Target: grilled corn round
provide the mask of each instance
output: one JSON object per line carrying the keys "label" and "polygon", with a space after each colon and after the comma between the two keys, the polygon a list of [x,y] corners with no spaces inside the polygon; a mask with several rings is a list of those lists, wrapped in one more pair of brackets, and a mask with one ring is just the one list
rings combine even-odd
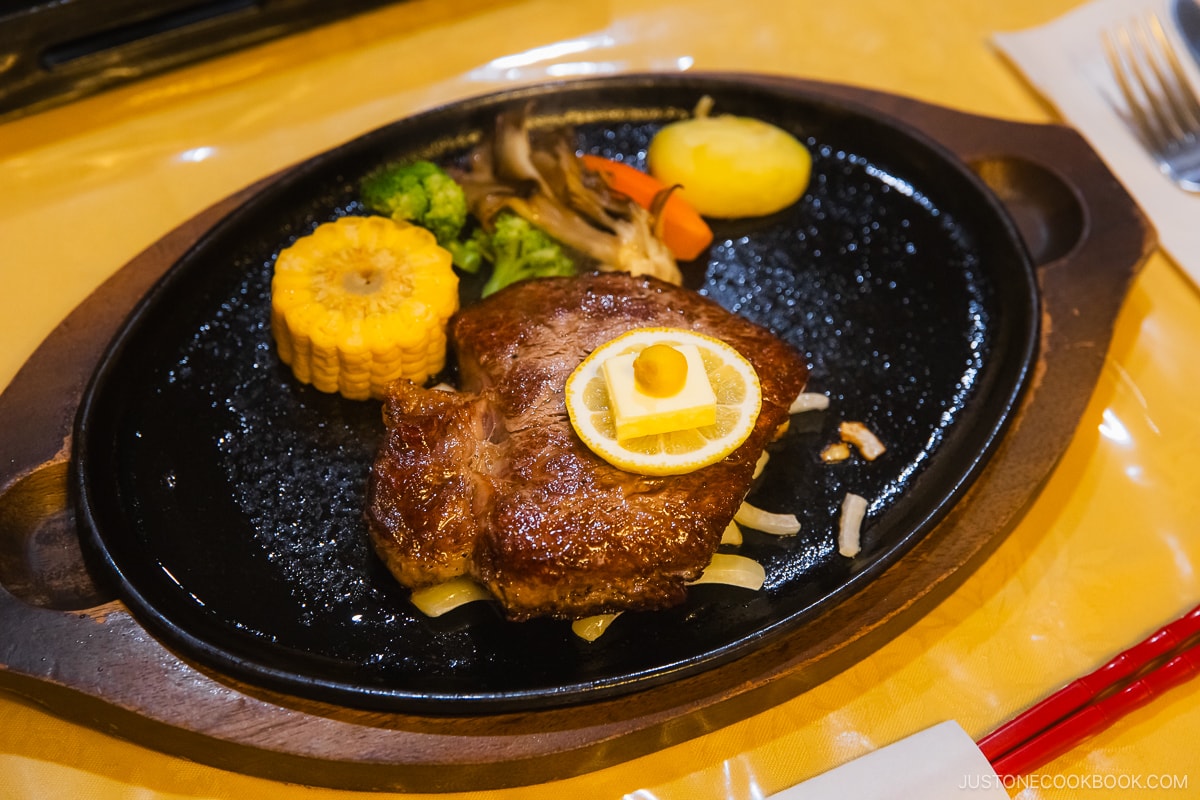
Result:
{"label": "grilled corn round", "polygon": [[272,283],[272,332],[282,361],[291,366],[296,378],[326,392],[337,392],[351,399],[379,398],[390,383],[402,377],[422,384],[442,370],[445,362],[447,320],[459,308],[458,279],[451,266],[451,253],[437,245],[434,235],[421,227],[377,216],[347,216],[320,226],[285,249],[277,256]]}

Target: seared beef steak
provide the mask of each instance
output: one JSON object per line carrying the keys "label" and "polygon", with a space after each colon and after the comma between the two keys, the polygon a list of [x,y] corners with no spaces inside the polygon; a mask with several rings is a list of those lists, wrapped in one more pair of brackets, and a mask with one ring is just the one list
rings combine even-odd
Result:
{"label": "seared beef steak", "polygon": [[[497,597],[510,619],[547,616],[571,619],[603,612],[667,607],[683,601],[687,584],[704,570],[749,487],[758,456],[787,417],[789,404],[803,388],[808,373],[801,355],[769,332],[689,290],[625,273],[596,273],[573,278],[540,279],[518,283],[461,312],[452,322],[450,335],[458,357],[462,387],[456,394],[397,382],[385,398],[386,434],[371,475],[367,515],[374,546],[401,583],[416,588],[465,574],[475,577]],[[564,405],[564,385],[569,375],[592,349],[633,328],[650,326],[686,328],[718,337],[738,350],[754,365],[762,385],[763,405],[753,433],[739,449],[722,461],[689,474],[665,477],[640,476],[615,468],[590,451],[573,432]]]}

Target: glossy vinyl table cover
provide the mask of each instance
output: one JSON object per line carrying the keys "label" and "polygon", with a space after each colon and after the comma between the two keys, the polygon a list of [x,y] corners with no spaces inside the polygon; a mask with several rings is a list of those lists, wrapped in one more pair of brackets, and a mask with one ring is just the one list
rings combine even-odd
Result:
{"label": "glossy vinyl table cover", "polygon": [[[920,136],[867,110],[728,78],[634,77],[561,83],[465,102],[394,124],[300,167],[249,201],[198,243],[139,306],[103,360],[79,410],[73,461],[87,543],[140,619],[185,652],[231,675],[297,694],[357,706],[445,713],[558,706],[642,689],[723,663],[794,629],[894,562],[939,519],[967,487],[1003,431],[1030,371],[1038,335],[1038,298],[1030,261],[1006,214],[967,168]],[[740,552],[763,563],[768,579],[761,594],[720,586],[696,587],[679,609],[622,616],[596,643],[584,643],[562,622],[505,623],[490,606],[469,606],[432,621],[418,613],[372,552],[362,517],[366,477],[381,434],[379,404],[329,397],[297,383],[275,355],[269,333],[269,284],[274,253],[325,220],[360,210],[355,189],[358,177],[383,162],[431,156],[450,164],[490,130],[500,109],[531,103],[533,127],[575,121],[581,150],[638,161],[661,124],[684,116],[706,94],[718,111],[766,118],[798,134],[815,154],[812,183],[800,203],[767,219],[717,222],[714,247],[686,269],[689,283],[728,308],[776,331],[807,355],[811,390],[831,396],[831,410],[797,416],[747,500],[760,507],[799,516],[803,530],[788,539],[748,530]],[[889,450],[875,462],[821,463],[820,452],[843,420],[861,420],[883,437]],[[837,554],[836,532],[841,499],[851,490],[870,499],[863,553],[851,560]],[[464,302],[470,303],[479,282],[464,280]]]}

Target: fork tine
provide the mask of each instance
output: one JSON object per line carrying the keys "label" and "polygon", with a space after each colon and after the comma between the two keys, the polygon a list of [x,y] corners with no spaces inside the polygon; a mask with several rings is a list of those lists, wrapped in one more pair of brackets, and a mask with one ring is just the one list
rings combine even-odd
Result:
{"label": "fork tine", "polygon": [[1102,44],[1109,67],[1120,94],[1120,99],[1108,92],[1110,104],[1158,163],[1162,172],[1187,191],[1200,192],[1200,101],[1158,16],[1150,15],[1102,33]]}
{"label": "fork tine", "polygon": [[1171,78],[1160,77],[1180,125],[1187,132],[1195,133],[1200,127],[1200,102],[1197,98],[1195,92],[1191,91],[1187,76],[1174,46],[1168,37],[1158,16],[1153,14],[1149,23],[1152,35],[1170,70]]}
{"label": "fork tine", "polygon": [[1181,141],[1195,138],[1200,126],[1200,103],[1191,89],[1181,63],[1156,14],[1148,18],[1140,18],[1130,26],[1123,26],[1114,34],[1105,31],[1103,38],[1106,56],[1136,132],[1151,150],[1162,153]]}
{"label": "fork tine", "polygon": [[1122,27],[1114,34],[1107,31],[1103,32],[1103,41],[1110,70],[1117,83],[1135,131],[1147,147],[1156,152],[1161,152],[1164,143],[1157,126],[1150,118],[1146,110],[1147,105],[1131,81],[1135,81],[1143,94],[1149,95],[1144,79],[1134,56],[1133,45],[1127,28]]}
{"label": "fork tine", "polygon": [[[1149,25],[1145,18],[1139,18],[1129,38],[1136,52],[1131,52],[1131,62],[1144,91],[1144,95],[1151,108],[1157,128],[1161,129],[1166,145],[1185,137],[1185,129],[1176,115],[1176,106],[1171,100],[1166,76],[1163,71],[1159,58],[1155,58],[1156,48]],[[1143,65],[1147,68],[1147,72],[1142,71]]]}

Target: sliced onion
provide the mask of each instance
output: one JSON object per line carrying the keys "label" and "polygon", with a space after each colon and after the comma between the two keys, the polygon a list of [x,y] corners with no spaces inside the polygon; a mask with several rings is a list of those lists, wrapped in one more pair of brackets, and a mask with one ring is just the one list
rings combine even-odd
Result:
{"label": "sliced onion", "polygon": [[861,549],[860,539],[861,527],[867,508],[867,500],[862,496],[848,492],[843,501],[840,515],[838,533],[838,543],[839,553],[846,557],[852,557],[858,554]]}
{"label": "sliced onion", "polygon": [[765,581],[765,571],[761,564],[747,557],[731,554],[717,553],[703,572],[691,585],[714,583],[737,586],[753,590],[761,589]]}
{"label": "sliced onion", "polygon": [[801,392],[792,403],[789,409],[789,414],[796,414],[812,410],[824,410],[829,407],[830,401],[828,396],[821,393]]}
{"label": "sliced onion", "polygon": [[885,452],[886,448],[880,439],[863,423],[854,421],[848,421],[840,423],[839,432],[842,440],[854,445],[865,459],[872,461]]}
{"label": "sliced onion", "polygon": [[821,460],[825,463],[836,463],[846,460],[850,457],[851,453],[849,446],[846,442],[839,441],[830,444],[823,448],[820,454]]}
{"label": "sliced onion", "polygon": [[466,577],[457,577],[436,585],[413,590],[410,596],[411,601],[425,616],[438,617],[457,607],[474,601],[491,599],[491,595],[483,587]]}
{"label": "sliced onion", "polygon": [[616,613],[600,614],[574,620],[571,625],[572,631],[581,638],[589,642],[594,641],[602,635],[620,614]]}
{"label": "sliced onion", "polygon": [[743,534],[736,522],[731,520],[724,531],[721,539],[720,544],[724,545],[739,546],[743,543]]}
{"label": "sliced onion", "polygon": [[768,462],[770,457],[768,452],[764,450],[761,454],[756,463],[755,469],[753,474],[752,479],[756,479],[761,476]]}
{"label": "sliced onion", "polygon": [[802,527],[795,515],[767,512],[744,501],[734,517],[737,523],[765,533],[776,535],[793,535],[798,533]]}
{"label": "sliced onion", "polygon": [[429,388],[435,391],[441,391],[453,393],[457,393],[457,389],[452,385],[445,382],[441,382]]}

